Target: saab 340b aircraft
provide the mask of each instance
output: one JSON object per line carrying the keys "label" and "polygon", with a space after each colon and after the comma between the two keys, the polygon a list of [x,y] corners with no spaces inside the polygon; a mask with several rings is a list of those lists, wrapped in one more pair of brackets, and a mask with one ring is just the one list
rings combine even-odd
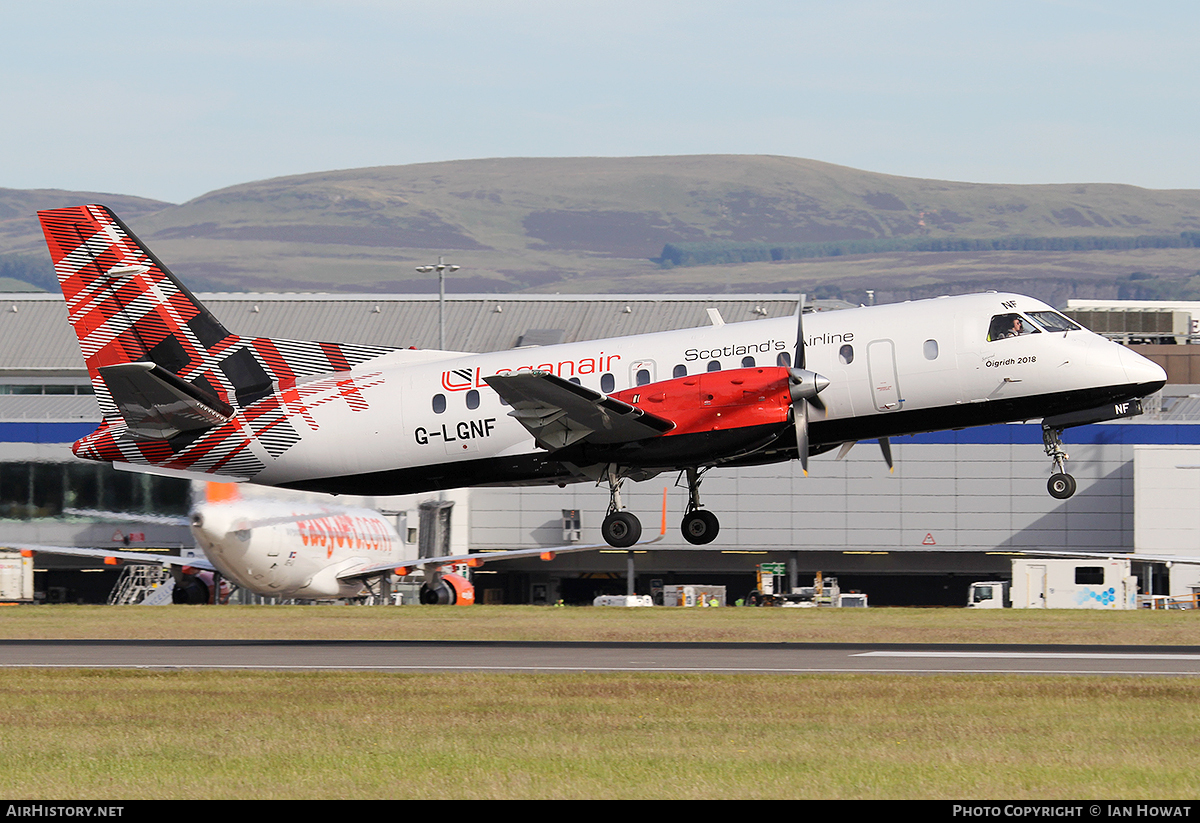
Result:
{"label": "saab 340b aircraft", "polygon": [[611,496],[601,535],[613,547],[629,547],[640,539],[641,523],[620,502],[621,483],[675,470],[686,476],[689,498],[680,528],[691,544],[710,543],[718,533],[718,517],[700,505],[699,485],[707,470],[799,459],[806,471],[809,456],[875,438],[891,466],[890,436],[1041,418],[1052,473],[1047,488],[1058,499],[1075,493],[1060,438],[1063,428],[1139,414],[1140,399],[1165,385],[1160,366],[1079,326],[1041,301],[1015,294],[977,294],[583,342],[480,354],[243,337],[226,330],[108,208],[92,204],[38,213],[103,417],[101,427],[72,446],[76,456],[138,470],[332,493],[394,495],[468,486],[590,481],[607,484]]}

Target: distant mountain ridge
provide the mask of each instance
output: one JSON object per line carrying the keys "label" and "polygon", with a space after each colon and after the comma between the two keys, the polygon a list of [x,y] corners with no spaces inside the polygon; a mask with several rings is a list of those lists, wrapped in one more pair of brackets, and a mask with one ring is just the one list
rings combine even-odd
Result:
{"label": "distant mountain ridge", "polygon": [[[240,184],[176,205],[122,196],[0,190],[0,259],[42,254],[34,209],[98,200],[112,207],[192,288],[238,290],[429,291],[437,285],[413,270],[445,253],[462,267],[449,286],[456,291],[816,291],[855,293],[866,288],[903,298],[928,289],[958,291],[1026,282],[1044,288],[1114,292],[1135,273],[1141,289],[1186,288],[1200,268],[1197,248],[1061,251],[988,250],[968,242],[1017,237],[1054,238],[1177,237],[1200,230],[1200,190],[1150,190],[1115,184],[1018,185],[978,184],[899,177],[797,158],[724,155],[620,158],[518,158],[471,160],[322,172]],[[671,244],[800,245],[892,239],[892,250],[796,260],[744,260],[665,271],[657,262]],[[959,241],[954,254],[913,251],[922,239]]]}

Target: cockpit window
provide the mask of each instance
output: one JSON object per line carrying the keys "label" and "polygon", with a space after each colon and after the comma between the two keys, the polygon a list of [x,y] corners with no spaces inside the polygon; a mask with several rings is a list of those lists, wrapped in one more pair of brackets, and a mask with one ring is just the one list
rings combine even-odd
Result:
{"label": "cockpit window", "polygon": [[1068,318],[1054,311],[1043,311],[1039,312],[1029,312],[1029,317],[1048,332],[1064,332],[1074,330],[1081,330],[1080,326]]}
{"label": "cockpit window", "polygon": [[989,326],[988,341],[993,341],[1032,334],[1041,332],[1037,327],[1019,314],[1013,313],[1009,314],[999,315],[993,317]]}

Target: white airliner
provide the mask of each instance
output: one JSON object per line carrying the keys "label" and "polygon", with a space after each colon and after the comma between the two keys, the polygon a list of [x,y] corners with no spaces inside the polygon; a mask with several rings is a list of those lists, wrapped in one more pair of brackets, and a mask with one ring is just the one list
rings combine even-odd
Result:
{"label": "white airliner", "polygon": [[107,207],[91,205],[38,213],[104,419],[98,430],[73,444],[75,455],[132,469],[333,493],[392,495],[470,486],[591,481],[609,485],[610,502],[601,533],[610,546],[628,547],[640,539],[641,523],[620,502],[621,483],[675,470],[686,476],[689,497],[680,528],[688,541],[702,545],[717,537],[718,519],[700,503],[699,483],[707,470],[800,459],[865,440],[878,440],[890,466],[890,436],[1040,418],[1052,471],[1049,493],[1063,499],[1076,491],[1059,438],[1063,428],[1139,414],[1140,399],[1165,385],[1165,372],[1151,361],[1082,328],[1041,301],[1015,294],[977,294],[609,339],[482,354],[242,337],[222,326]]}
{"label": "white airliner", "polygon": [[[309,501],[243,499],[231,484],[209,483],[205,501],[193,507],[189,524],[203,557],[185,557],[110,549],[20,544],[5,544],[22,552],[66,555],[171,567],[176,585],[174,602],[211,603],[211,583],[194,576],[197,571],[215,573],[245,589],[266,597],[313,600],[350,599],[366,595],[372,582],[393,573],[403,576],[416,572],[423,574],[420,601],[428,604],[473,605],[475,591],[469,579],[454,570],[460,564],[476,569],[486,562],[528,557],[552,560],[557,554],[607,548],[606,544],[573,545],[552,549],[525,549],[420,558],[416,546],[404,543],[389,518],[371,509],[342,507]],[[666,528],[665,507],[659,536],[642,544],[648,545],[662,538]]]}

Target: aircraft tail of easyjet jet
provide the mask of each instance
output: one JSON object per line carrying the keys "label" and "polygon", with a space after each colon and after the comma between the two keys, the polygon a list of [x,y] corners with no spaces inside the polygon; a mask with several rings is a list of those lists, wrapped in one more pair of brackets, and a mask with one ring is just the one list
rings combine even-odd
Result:
{"label": "aircraft tail of easyjet jet", "polygon": [[289,392],[296,393],[299,379],[348,371],[358,364],[392,351],[381,347],[244,337],[231,333],[106,206],[90,205],[38,212],[56,272],[104,420],[99,430],[75,443],[75,454],[90,459],[144,464],[248,478],[263,467],[246,446],[252,436],[277,456],[299,440],[286,408]]}

